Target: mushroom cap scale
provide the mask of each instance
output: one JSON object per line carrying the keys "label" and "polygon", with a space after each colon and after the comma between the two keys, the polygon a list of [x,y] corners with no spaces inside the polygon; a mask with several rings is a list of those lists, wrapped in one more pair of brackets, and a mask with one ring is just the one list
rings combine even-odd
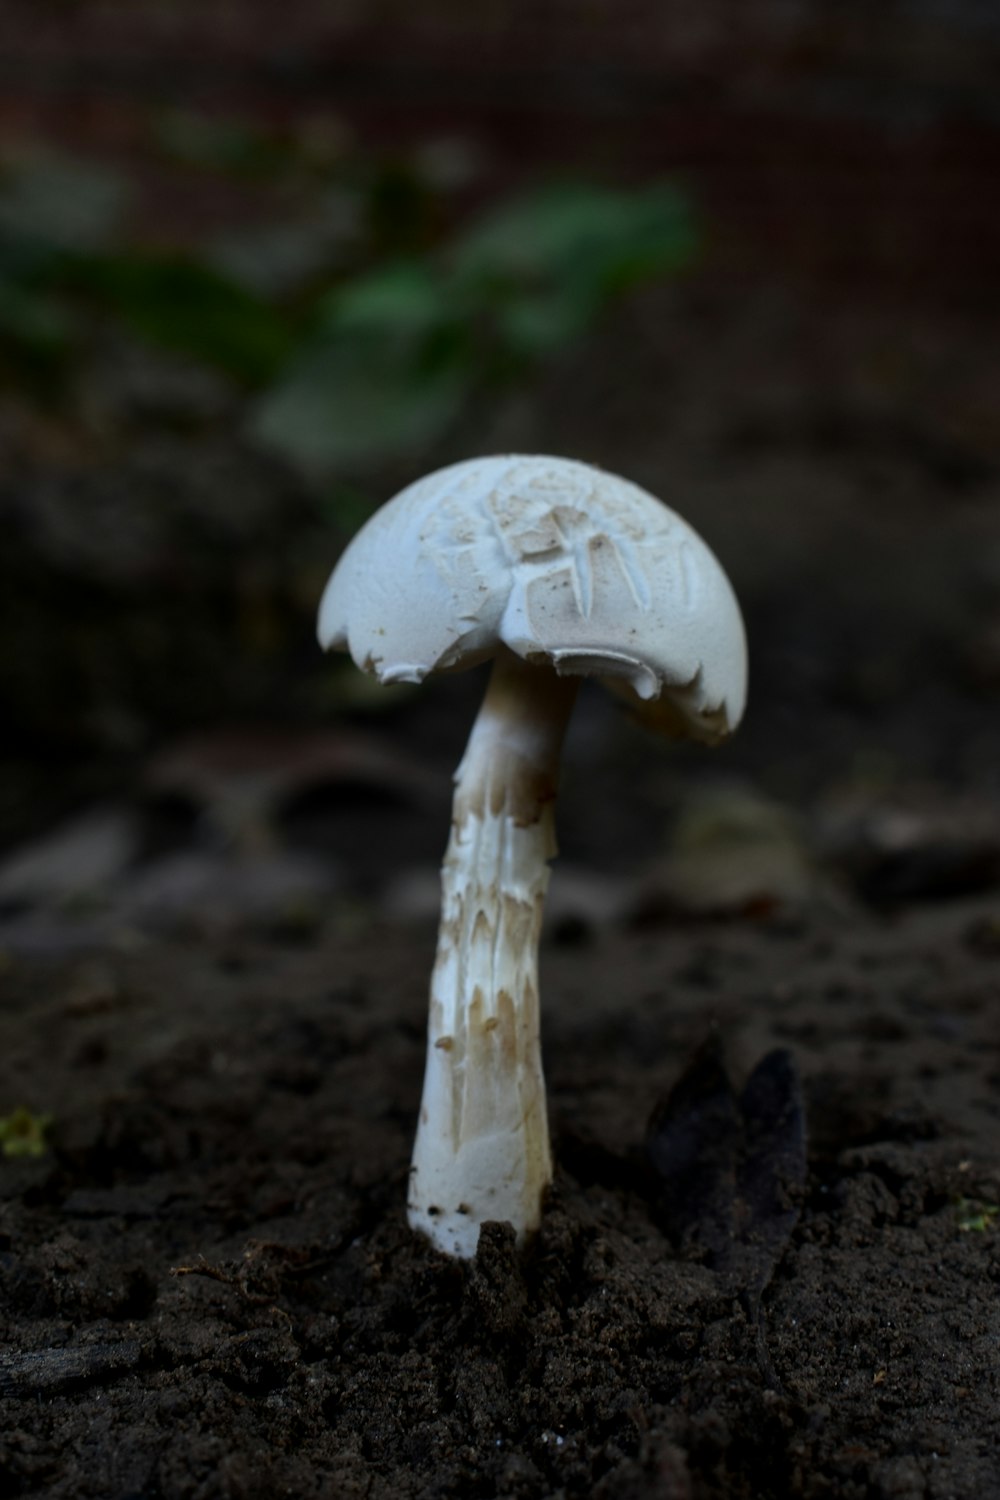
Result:
{"label": "mushroom cap scale", "polygon": [[334,570],[321,601],[318,630],[322,646],[349,650],[356,663],[385,682],[419,682],[432,672],[460,670],[481,663],[503,646],[531,663],[551,665],[559,675],[596,676],[626,696],[650,727],[709,741],[725,738],[741,718],[746,698],[746,640],[739,608],[725,573],[706,544],[678,514],[631,482],[578,461],[545,456],[509,455],[458,462],[409,485],[373,515],[350,543]]}

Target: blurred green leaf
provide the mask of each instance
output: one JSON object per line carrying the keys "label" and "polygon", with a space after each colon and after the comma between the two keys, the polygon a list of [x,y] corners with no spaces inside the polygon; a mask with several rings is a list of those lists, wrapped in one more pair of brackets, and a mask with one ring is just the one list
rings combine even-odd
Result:
{"label": "blurred green leaf", "polygon": [[581,335],[592,321],[591,309],[571,292],[551,292],[546,294],[517,296],[508,300],[496,310],[494,315],[501,348],[511,360],[531,363],[565,346]]}
{"label": "blurred green leaf", "polygon": [[96,255],[118,230],[127,201],[127,185],[118,174],[70,159],[36,151],[6,159],[0,167],[0,335],[4,367],[32,380],[40,376],[49,381],[54,369],[75,352],[79,321],[61,293],[66,261],[82,252]]}
{"label": "blurred green leaf", "polygon": [[[629,190],[588,185],[548,186],[494,209],[450,245],[438,246],[440,201],[416,161],[385,161],[363,179],[314,199],[308,221],[230,239],[198,258],[117,247],[126,192],[121,178],[72,161],[33,155],[0,170],[0,335],[19,362],[43,371],[80,348],[80,336],[100,318],[114,318],[145,340],[224,370],[260,393],[250,424],[254,435],[312,476],[343,478],[369,463],[407,457],[444,435],[471,400],[521,376],[586,333],[613,300],[643,280],[673,273],[690,263],[699,245],[689,201],[669,184]],[[293,148],[275,134],[190,111],[164,116],[158,127],[164,148],[188,161],[225,172],[265,171]],[[350,270],[373,252],[382,262],[360,272]]]}
{"label": "blurred green leaf", "polygon": [[367,187],[367,213],[372,252],[376,255],[397,256],[429,251],[435,239],[439,206],[437,193],[415,159],[393,159],[379,164]]}
{"label": "blurred green leaf", "polygon": [[75,259],[71,273],[71,282],[123,318],[134,330],[154,344],[189,354],[255,385],[273,377],[293,347],[292,329],[279,311],[217,271],[188,258],[133,253]]}
{"label": "blurred green leaf", "polygon": [[345,274],[355,267],[361,248],[362,210],[358,193],[339,187],[326,190],[311,203],[308,214],[289,222],[272,222],[254,227],[241,226],[218,238],[208,249],[207,262],[254,293],[273,299],[299,292],[312,280],[328,284],[332,274]]}
{"label": "blurred green leaf", "polygon": [[567,185],[538,190],[495,211],[463,238],[452,253],[451,264],[459,283],[500,294],[506,289],[571,286],[589,299],[618,292],[648,275],[677,271],[690,263],[698,248],[698,236],[688,199],[670,185],[655,185],[637,192],[582,185]]}
{"label": "blurred green leaf", "polygon": [[460,364],[424,362],[414,351],[372,340],[346,340],[324,342],[295,362],[278,383],[264,396],[253,414],[251,430],[257,438],[288,457],[308,473],[323,474],[401,455],[441,435],[461,411],[466,392],[466,379]]}
{"label": "blurred green leaf", "polygon": [[316,476],[405,455],[440,437],[476,392],[513,379],[583,334],[612,300],[642,280],[686,266],[696,251],[697,239],[688,202],[671,187],[657,186],[637,192],[573,186],[537,192],[493,212],[442,256],[395,261],[347,281],[321,299],[315,310],[313,336],[258,405],[253,430],[258,438]]}
{"label": "blurred green leaf", "polygon": [[425,334],[453,319],[456,312],[448,300],[446,283],[430,267],[414,261],[398,262],[351,280],[324,298],[319,307],[320,327],[337,334],[357,333],[385,335],[395,340],[401,335]]}
{"label": "blurred green leaf", "polygon": [[477,306],[494,331],[495,351],[502,367],[515,371],[580,338],[615,298],[651,277],[674,273],[691,262],[699,246],[689,201],[669,185],[656,185],[638,192],[576,185],[542,189],[497,209],[460,241],[448,258],[456,299]]}
{"label": "blurred green leaf", "polygon": [[398,262],[347,282],[319,303],[314,336],[259,405],[252,426],[257,436],[307,471],[319,474],[403,455],[440,436],[461,411],[468,389],[469,344],[442,277],[432,268],[413,261]]}
{"label": "blurred green leaf", "polygon": [[29,153],[0,165],[0,238],[8,242],[72,250],[95,250],[110,242],[120,226],[128,198],[128,187],[122,176],[105,168],[43,153]]}
{"label": "blurred green leaf", "polygon": [[255,177],[271,175],[286,165],[291,151],[274,133],[243,119],[213,116],[197,110],[176,109],[165,112],[153,122],[153,133],[157,144],[168,157],[185,164],[228,175]]}
{"label": "blurred green leaf", "polygon": [[71,348],[76,324],[70,313],[51,297],[0,275],[0,343],[18,364],[27,362],[44,369],[64,358]]}

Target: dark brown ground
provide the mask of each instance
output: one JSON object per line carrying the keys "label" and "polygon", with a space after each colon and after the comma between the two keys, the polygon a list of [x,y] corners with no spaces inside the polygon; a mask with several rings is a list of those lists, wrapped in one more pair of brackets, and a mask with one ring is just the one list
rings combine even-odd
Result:
{"label": "dark brown ground", "polygon": [[[1000,1337],[1000,1228],[985,1208],[999,1199],[996,903],[925,909],[886,923],[846,914],[610,931],[581,946],[548,945],[546,1049],[559,1173],[540,1239],[522,1260],[503,1226],[490,1227],[475,1264],[449,1264],[408,1234],[401,1206],[422,1058],[422,1000],[431,936],[384,925],[289,951],[273,945],[164,942],[88,962],[11,964],[4,981],[2,1094],[57,1106],[53,1154],[5,1165],[0,1258],[3,1280],[1,1493],[54,1496],[1000,1496],[998,1341]],[[658,1225],[655,1187],[638,1159],[647,1116],[659,1095],[714,1024],[738,1073],[775,1044],[791,1049],[804,1077],[811,1139],[809,1185],[800,1221],[763,1302],[772,1377],[766,1376],[740,1301],[713,1270],[677,1254]]]}

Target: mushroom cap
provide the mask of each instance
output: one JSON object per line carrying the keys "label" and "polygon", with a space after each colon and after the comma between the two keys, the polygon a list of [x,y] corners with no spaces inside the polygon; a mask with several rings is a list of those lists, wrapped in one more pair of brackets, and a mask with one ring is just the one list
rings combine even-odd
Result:
{"label": "mushroom cap", "polygon": [[458,670],[477,665],[505,646],[529,663],[550,665],[559,674],[595,676],[628,697],[644,722],[663,731],[714,742],[734,730],[745,706],[747,667],[745,632],[730,582],[710,549],[682,518],[640,487],[582,462],[547,456],[507,455],[466,461],[446,467],[406,487],[371,517],[344,551],[327,584],[319,610],[318,633],[323,647],[347,649],[359,666],[385,683],[420,682],[431,672]]}

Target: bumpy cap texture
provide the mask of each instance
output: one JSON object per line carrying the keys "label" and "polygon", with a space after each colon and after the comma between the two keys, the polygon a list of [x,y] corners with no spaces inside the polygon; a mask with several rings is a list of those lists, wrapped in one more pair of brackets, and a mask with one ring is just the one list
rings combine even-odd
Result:
{"label": "bumpy cap texture", "polygon": [[596,676],[627,695],[650,726],[710,741],[725,737],[741,718],[746,698],[746,642],[740,611],[728,579],[709,548],[681,517],[640,487],[581,462],[545,456],[510,455],[464,461],[433,473],[406,488],[374,514],[347,547],[328,582],[320,607],[318,630],[322,646],[349,650],[356,663],[384,683],[421,681],[432,672],[474,666],[504,646],[531,663],[550,664],[558,673]]}

